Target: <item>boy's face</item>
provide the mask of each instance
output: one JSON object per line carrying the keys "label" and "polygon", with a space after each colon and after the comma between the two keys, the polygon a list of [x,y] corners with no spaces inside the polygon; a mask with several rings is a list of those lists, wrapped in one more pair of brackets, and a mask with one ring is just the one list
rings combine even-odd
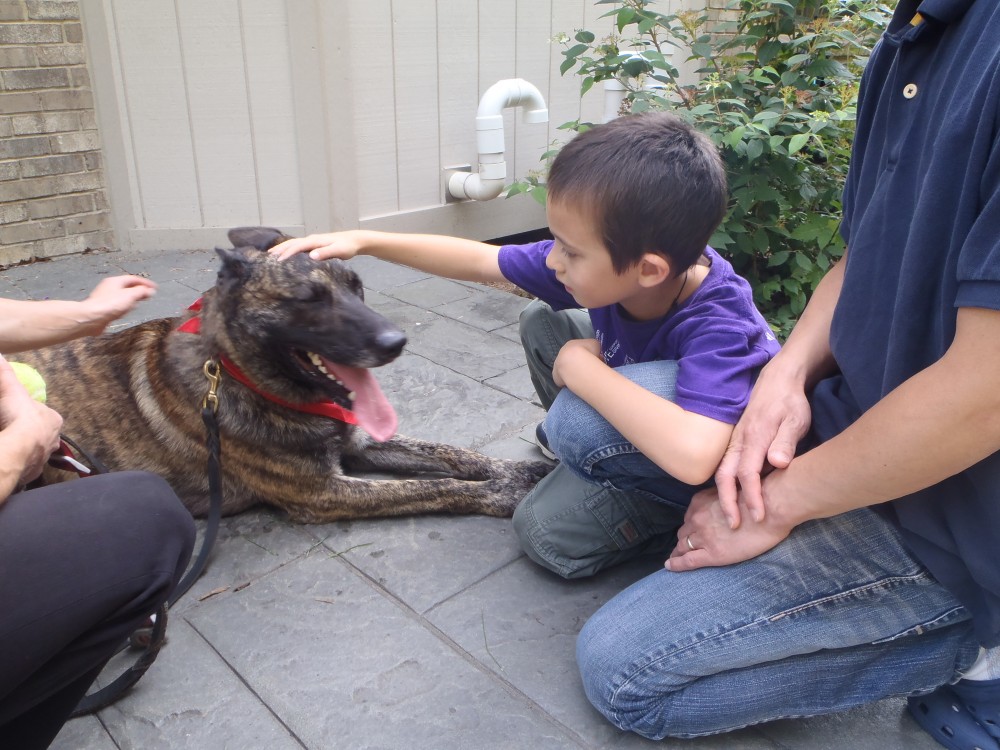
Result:
{"label": "boy's face", "polygon": [[563,284],[579,305],[585,308],[598,308],[624,301],[635,289],[635,281],[630,270],[622,274],[616,273],[611,262],[611,257],[590,211],[584,210],[583,206],[569,202],[550,200],[547,204],[547,215],[550,230],[556,242],[546,260],[546,266],[554,271],[559,282]]}

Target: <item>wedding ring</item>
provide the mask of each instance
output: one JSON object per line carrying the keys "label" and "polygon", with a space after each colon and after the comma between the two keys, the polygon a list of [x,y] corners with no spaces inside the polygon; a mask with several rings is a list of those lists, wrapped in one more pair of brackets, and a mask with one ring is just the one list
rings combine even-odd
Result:
{"label": "wedding ring", "polygon": [[689,549],[689,550],[693,551],[697,549],[692,543],[691,539],[691,535],[687,535],[686,538],[686,543]]}

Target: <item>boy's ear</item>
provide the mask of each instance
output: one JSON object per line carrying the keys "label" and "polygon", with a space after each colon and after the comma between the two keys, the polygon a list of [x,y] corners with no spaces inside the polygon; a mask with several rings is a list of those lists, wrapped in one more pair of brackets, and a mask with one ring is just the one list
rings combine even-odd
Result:
{"label": "boy's ear", "polygon": [[645,253],[640,260],[639,269],[639,284],[645,287],[652,287],[661,283],[670,277],[672,268],[669,260],[662,256],[656,253]]}

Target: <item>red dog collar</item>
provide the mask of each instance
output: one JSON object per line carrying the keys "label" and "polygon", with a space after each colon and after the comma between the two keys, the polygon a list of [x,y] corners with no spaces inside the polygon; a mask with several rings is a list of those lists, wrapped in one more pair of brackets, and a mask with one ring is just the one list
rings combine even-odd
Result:
{"label": "red dog collar", "polygon": [[[220,363],[230,376],[254,392],[266,399],[281,406],[300,412],[323,416],[354,425],[359,423],[353,412],[331,401],[322,401],[307,403],[295,403],[287,401],[275,395],[264,391],[255,384],[227,357],[220,355]],[[180,332],[195,334],[200,334],[201,326],[201,319],[197,316],[193,316],[176,329]],[[202,301],[198,298],[188,309],[194,311],[201,311]]]}

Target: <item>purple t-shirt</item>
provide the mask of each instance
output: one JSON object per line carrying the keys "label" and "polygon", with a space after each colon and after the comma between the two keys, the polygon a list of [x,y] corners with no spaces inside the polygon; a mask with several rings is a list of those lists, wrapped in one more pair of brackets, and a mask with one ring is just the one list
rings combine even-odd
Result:
{"label": "purple t-shirt", "polygon": [[[649,321],[633,321],[617,304],[588,311],[606,363],[611,367],[641,362],[672,360],[678,363],[676,403],[686,410],[734,425],[746,406],[757,371],[780,349],[775,336],[753,303],[749,284],[734,272],[732,265],[707,246],[704,254],[710,263],[709,273],[697,290],[682,304],[664,317]],[[500,270],[508,280],[547,303],[556,310],[580,307],[544,263],[554,243],[548,240],[525,245],[506,245],[499,249]]]}

